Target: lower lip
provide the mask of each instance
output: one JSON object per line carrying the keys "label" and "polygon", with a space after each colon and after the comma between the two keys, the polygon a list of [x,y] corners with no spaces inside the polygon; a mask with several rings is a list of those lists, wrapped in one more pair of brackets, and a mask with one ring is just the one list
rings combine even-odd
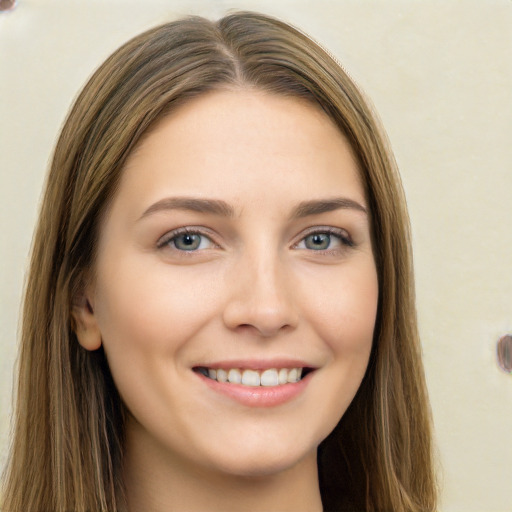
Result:
{"label": "lower lip", "polygon": [[211,389],[216,392],[226,396],[235,401],[243,405],[250,407],[275,407],[287,403],[302,394],[306,388],[313,372],[311,372],[298,382],[285,384],[276,386],[247,386],[240,384],[222,383],[197,373],[198,377]]}

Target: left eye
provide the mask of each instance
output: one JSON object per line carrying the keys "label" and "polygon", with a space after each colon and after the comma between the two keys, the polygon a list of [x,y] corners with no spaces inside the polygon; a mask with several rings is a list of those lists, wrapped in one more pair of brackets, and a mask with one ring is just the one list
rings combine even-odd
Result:
{"label": "left eye", "polygon": [[332,237],[332,235],[327,233],[314,233],[304,238],[304,244],[307,249],[316,250],[326,250],[330,248],[333,241],[339,243],[339,239]]}
{"label": "left eye", "polygon": [[299,242],[296,247],[299,249],[306,249],[316,251],[323,251],[333,249],[345,245],[350,245],[349,240],[341,235],[329,232],[316,232],[308,235]]}

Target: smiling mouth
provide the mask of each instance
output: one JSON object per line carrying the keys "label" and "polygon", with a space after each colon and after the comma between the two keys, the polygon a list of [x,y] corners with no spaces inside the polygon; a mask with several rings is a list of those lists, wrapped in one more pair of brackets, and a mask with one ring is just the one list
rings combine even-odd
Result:
{"label": "smiling mouth", "polygon": [[313,369],[304,367],[294,368],[274,368],[262,370],[244,369],[234,368],[228,369],[218,368],[196,367],[194,371],[201,374],[206,377],[221,383],[245,385],[251,387],[269,387],[282,386],[288,384],[296,383],[303,379]]}

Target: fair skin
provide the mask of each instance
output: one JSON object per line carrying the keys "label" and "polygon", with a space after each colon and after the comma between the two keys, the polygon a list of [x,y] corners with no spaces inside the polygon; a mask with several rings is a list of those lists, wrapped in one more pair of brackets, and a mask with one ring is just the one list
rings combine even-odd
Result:
{"label": "fair skin", "polygon": [[[371,349],[379,293],[365,195],[350,147],[335,125],[320,109],[303,101],[253,90],[239,89],[212,92],[188,102],[161,121],[129,157],[118,189],[101,226],[93,279],[86,288],[83,306],[74,310],[79,342],[90,351],[103,346],[117,387],[129,413],[126,428],[125,477],[129,512],[174,510],[321,511],[316,458],[317,445],[331,432],[354,397],[364,375]],[[223,382],[222,369],[233,379],[244,378],[242,383]],[[298,382],[295,367],[305,376]]]}

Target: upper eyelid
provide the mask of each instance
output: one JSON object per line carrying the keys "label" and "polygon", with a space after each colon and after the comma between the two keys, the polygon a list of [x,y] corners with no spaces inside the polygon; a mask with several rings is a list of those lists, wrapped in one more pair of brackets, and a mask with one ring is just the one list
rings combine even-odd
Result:
{"label": "upper eyelid", "polygon": [[345,229],[331,226],[313,226],[306,229],[301,234],[296,237],[296,242],[294,242],[294,246],[305,238],[313,234],[317,234],[326,233],[332,235],[338,236],[343,239],[347,239],[352,241],[352,237],[349,232]]}
{"label": "upper eyelid", "polygon": [[298,236],[307,236],[314,233],[346,233],[349,237],[349,233],[346,229],[332,226],[324,225],[320,225],[318,226],[312,226],[303,230],[303,232]]}

